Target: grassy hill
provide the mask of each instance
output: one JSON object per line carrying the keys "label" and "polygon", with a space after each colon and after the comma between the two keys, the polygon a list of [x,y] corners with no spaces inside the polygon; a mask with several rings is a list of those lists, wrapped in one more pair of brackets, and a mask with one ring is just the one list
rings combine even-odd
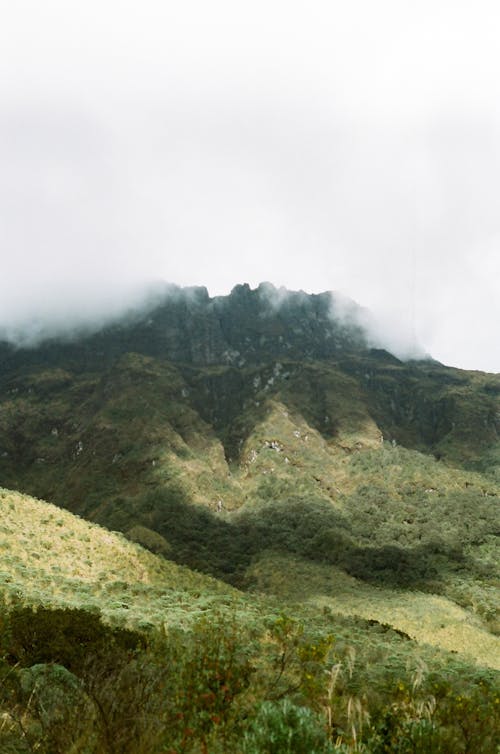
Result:
{"label": "grassy hill", "polygon": [[75,608],[100,612],[108,623],[146,629],[151,625],[185,624],[212,605],[236,598],[236,591],[219,581],[154,555],[117,532],[113,532],[79,518],[57,506],[9,490],[0,490],[0,569],[0,589],[6,606],[21,604],[57,608]]}
{"label": "grassy hill", "polygon": [[[270,549],[255,557],[246,573],[246,593],[153,554],[126,539],[59,508],[12,491],[0,491],[2,526],[0,579],[4,604],[0,625],[7,664],[0,667],[3,725],[0,731],[1,751],[159,752],[168,741],[172,751],[265,752],[265,739],[285,725],[303,746],[321,745],[320,751],[358,751],[358,739],[364,735],[372,742],[359,751],[382,751],[380,741],[398,742],[410,718],[423,747],[433,744],[436,751],[464,751],[471,740],[478,751],[494,752],[498,691],[492,669],[498,668],[499,642],[474,615],[446,598],[408,589],[382,587],[347,575],[345,569]],[[231,698],[214,696],[213,673],[227,675],[225,688],[233,684]],[[338,747],[325,734],[325,715],[334,718]],[[467,722],[466,737],[450,720],[459,711]],[[390,708],[394,726],[392,733],[381,733]],[[178,722],[190,716],[189,735]],[[159,725],[144,724],[153,712]],[[159,689],[168,667],[170,683]],[[123,626],[136,633],[122,635]],[[424,728],[431,721],[432,737]],[[99,613],[106,625],[99,629]],[[130,697],[130,683],[138,692]],[[106,715],[100,721],[96,709]]]}
{"label": "grassy hill", "polygon": [[347,575],[341,567],[314,562],[303,557],[266,550],[254,559],[246,575],[252,598],[220,581],[153,554],[115,532],[87,522],[56,506],[7,490],[0,490],[1,520],[1,560],[0,585],[5,606],[22,604],[35,606],[73,608],[100,612],[108,623],[146,630],[152,626],[185,625],[207,611],[230,605],[233,612],[252,612],[252,605],[264,615],[269,608],[265,595],[280,599],[283,609],[292,602],[329,607],[335,614],[356,616],[389,624],[420,642],[451,650],[483,665],[500,669],[500,640],[489,632],[479,616],[448,599],[413,590],[384,588]]}

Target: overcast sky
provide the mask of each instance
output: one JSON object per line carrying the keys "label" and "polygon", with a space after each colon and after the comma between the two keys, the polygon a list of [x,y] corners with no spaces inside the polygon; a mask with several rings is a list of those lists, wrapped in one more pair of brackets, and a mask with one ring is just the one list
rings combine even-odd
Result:
{"label": "overcast sky", "polygon": [[61,328],[97,316],[112,315],[139,299],[145,286],[158,278],[184,285],[206,285],[211,294],[227,293],[237,283],[263,281],[311,292],[338,290],[373,310],[391,337],[417,337],[425,349],[444,363],[500,373],[500,5],[479,0],[323,0],[319,1],[125,0],[0,0],[0,328],[12,335],[45,322]]}

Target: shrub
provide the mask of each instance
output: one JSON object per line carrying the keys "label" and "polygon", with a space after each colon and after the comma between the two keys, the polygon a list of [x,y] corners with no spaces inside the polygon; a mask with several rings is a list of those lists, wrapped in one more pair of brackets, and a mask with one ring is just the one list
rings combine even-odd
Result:
{"label": "shrub", "polygon": [[53,609],[25,607],[15,607],[7,617],[7,657],[11,663],[17,663],[25,667],[42,663],[58,663],[77,675],[81,672],[88,654],[109,650],[110,646],[116,645],[129,651],[136,649],[144,640],[138,633],[121,628],[112,628],[102,623],[99,613],[89,612],[82,609],[69,609],[65,608]]}
{"label": "shrub", "polygon": [[245,754],[327,754],[334,751],[333,747],[328,741],[321,719],[310,709],[293,704],[288,698],[277,702],[264,701],[258,709],[256,715],[244,737],[243,750]]}

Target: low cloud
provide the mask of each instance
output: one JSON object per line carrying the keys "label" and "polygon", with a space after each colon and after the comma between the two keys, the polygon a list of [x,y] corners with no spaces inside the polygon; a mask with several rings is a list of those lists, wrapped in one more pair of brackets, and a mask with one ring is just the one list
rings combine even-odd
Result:
{"label": "low cloud", "polygon": [[419,353],[418,341],[439,360],[458,366],[500,370],[500,342],[496,334],[500,313],[499,197],[500,193],[500,125],[495,101],[500,55],[491,3],[454,4],[441,0],[410,5],[392,0],[310,4],[260,1],[244,6],[227,0],[132,4],[27,0],[6,5],[0,29],[0,296],[0,329],[10,340],[27,344],[49,336],[102,325],[135,308],[150,280],[168,280],[180,285],[206,285],[212,295],[227,294],[236,282],[269,280],[293,290],[341,290],[371,310],[370,339],[403,356]]}
{"label": "low cloud", "polygon": [[22,348],[33,348],[50,339],[72,340],[98,331],[109,325],[119,322],[127,322],[139,317],[159,305],[172,290],[173,286],[160,282],[139,285],[95,286],[89,296],[89,291],[86,287],[78,297],[73,290],[53,289],[41,298],[22,303],[18,307],[14,306],[4,314],[0,326],[0,339]]}
{"label": "low cloud", "polygon": [[[415,329],[415,321],[411,319],[407,320],[403,317],[394,315],[390,310],[371,310],[362,306],[342,292],[325,292],[330,298],[330,314],[332,321],[339,324],[343,328],[352,331],[354,337],[361,333],[368,347],[384,349],[403,361],[430,358],[425,349],[418,341]],[[284,304],[299,303],[301,297],[308,297],[304,291],[292,292],[283,287],[275,287],[271,282],[263,282],[258,287],[258,292],[274,310],[279,310]]]}
{"label": "low cloud", "polygon": [[[79,299],[75,299],[74,292],[52,291],[53,295],[22,303],[19,309],[10,311],[10,318],[5,316],[0,327],[0,339],[22,348],[33,348],[51,339],[74,340],[99,331],[109,325],[120,323],[126,324],[140,318],[163,303],[168,297],[180,294],[188,299],[193,293],[193,289],[157,281],[134,286],[121,284],[113,288],[107,286],[95,287],[90,298],[86,289]],[[361,306],[344,294],[337,292],[324,292],[330,299],[330,315],[333,321],[348,330],[352,331],[353,337],[363,336],[369,347],[383,348],[402,360],[426,358],[425,350],[417,343],[414,331],[405,327],[403,323],[387,314],[383,316]],[[279,310],[284,304],[300,306],[301,299],[307,299],[309,294],[302,291],[290,291],[283,286],[277,287],[268,281],[258,285],[258,295],[274,310]]]}

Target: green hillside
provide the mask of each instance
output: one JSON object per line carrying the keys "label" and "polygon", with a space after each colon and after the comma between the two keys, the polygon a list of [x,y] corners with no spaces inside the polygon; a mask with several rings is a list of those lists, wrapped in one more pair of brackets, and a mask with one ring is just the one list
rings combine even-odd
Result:
{"label": "green hillside", "polygon": [[155,556],[121,535],[85,521],[54,505],[7,490],[0,490],[0,540],[1,562],[0,585],[5,606],[28,605],[36,607],[74,608],[100,612],[108,623],[141,629],[171,623],[184,625],[209,607],[236,597],[237,593],[221,582]]}
{"label": "green hillside", "polygon": [[[1,585],[3,600],[4,751],[81,752],[235,752],[259,754],[277,737],[275,752],[496,752],[500,621],[499,612],[500,376],[448,368],[429,359],[406,363],[371,345],[359,327],[336,317],[335,302],[329,295],[285,294],[265,285],[253,291],[240,285],[227,297],[210,299],[204,289],[172,289],[162,304],[113,327],[66,342],[51,341],[28,350],[0,343],[0,425]],[[65,705],[61,712],[72,743],[40,711],[58,685],[51,675],[40,694],[40,706],[31,705],[27,669],[53,667],[63,665],[85,692],[78,698],[86,713],[76,720]],[[143,689],[134,700],[120,697],[115,710],[99,662],[118,687]]]}
{"label": "green hillside", "polygon": [[[233,752],[266,751],[266,738],[288,730],[300,752],[315,744],[317,751],[384,751],[387,744],[399,746],[402,735],[413,745],[420,740],[422,754],[431,743],[437,751],[467,751],[468,741],[477,751],[494,752],[499,692],[492,669],[498,668],[498,641],[472,615],[447,599],[416,591],[374,586],[348,575],[341,568],[269,551],[254,559],[247,573],[247,594],[147,552],[119,535],[85,521],[53,505],[4,489],[0,494],[2,521],[2,648],[2,751],[126,752],[195,751]],[[325,733],[325,721],[334,720],[335,741]],[[458,712],[467,723],[465,732],[454,722]],[[224,673],[224,687],[213,684]],[[390,713],[392,729],[384,729]]]}
{"label": "green hillside", "polygon": [[[263,549],[276,549],[342,567],[351,575],[374,583],[444,594],[475,613],[489,630],[498,631],[498,484],[495,467],[487,462],[499,449],[479,411],[475,431],[488,433],[484,445],[472,442],[468,429],[474,398],[479,402],[491,376],[471,375],[469,414],[457,411],[452,430],[431,450],[415,435],[405,448],[400,438],[414,431],[414,419],[394,437],[370,407],[375,401],[350,374],[329,363],[280,363],[237,372],[225,367],[203,368],[188,380],[175,365],[150,357],[127,353],[102,375],[70,375],[55,369],[18,376],[5,393],[0,415],[2,480],[6,486],[43,497],[118,531],[160,554],[241,587],[246,584],[246,570]],[[480,409],[489,412],[490,391]],[[450,448],[446,459],[435,448]],[[403,365],[397,368],[404,375],[410,368]]]}

